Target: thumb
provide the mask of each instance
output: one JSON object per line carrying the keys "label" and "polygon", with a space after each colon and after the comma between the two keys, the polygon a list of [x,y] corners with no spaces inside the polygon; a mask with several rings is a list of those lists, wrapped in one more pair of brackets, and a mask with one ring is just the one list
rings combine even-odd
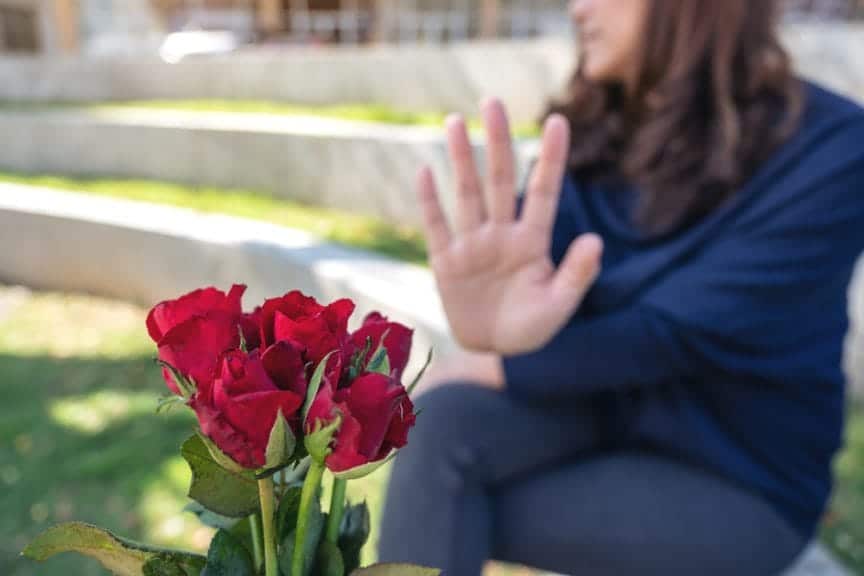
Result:
{"label": "thumb", "polygon": [[578,238],[571,244],[563,261],[555,275],[552,282],[552,298],[559,310],[565,310],[569,313],[576,309],[596,279],[601,269],[601,258],[603,251],[603,240],[595,234],[587,234]]}

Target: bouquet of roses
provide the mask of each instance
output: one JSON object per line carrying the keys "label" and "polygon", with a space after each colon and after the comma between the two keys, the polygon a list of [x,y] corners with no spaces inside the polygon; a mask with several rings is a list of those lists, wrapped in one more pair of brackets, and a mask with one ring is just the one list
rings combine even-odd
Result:
{"label": "bouquet of roses", "polygon": [[[116,575],[179,576],[216,575],[323,576],[403,574],[434,575],[439,571],[402,565],[379,565],[359,570],[361,549],[368,537],[370,520],[366,504],[346,506],[346,483],[375,471],[405,445],[416,416],[409,395],[424,371],[406,388],[401,381],[411,349],[413,331],[374,312],[366,317],[359,329],[350,333],[347,326],[355,305],[348,299],[325,306],[297,291],[267,301],[250,313],[244,313],[240,302],[246,286],[234,286],[227,294],[212,287],[155,305],[147,317],[147,330],[158,347],[158,359],[171,394],[160,403],[160,409],[177,403],[194,411],[200,428],[180,448],[192,471],[190,510],[217,530],[206,556],[134,543],[88,524],[66,523],[47,530],[24,550],[24,555],[40,561],[61,552],[75,551],[95,558]],[[329,511],[322,511],[319,498],[325,468],[334,476]]]}

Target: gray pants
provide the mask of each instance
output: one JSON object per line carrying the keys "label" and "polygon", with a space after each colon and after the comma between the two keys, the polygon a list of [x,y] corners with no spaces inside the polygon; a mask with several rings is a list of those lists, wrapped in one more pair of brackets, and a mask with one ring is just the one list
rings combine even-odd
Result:
{"label": "gray pants", "polygon": [[409,445],[396,459],[384,514],[379,554],[382,561],[410,562],[443,569],[446,576],[478,576],[486,559],[523,564],[558,573],[594,576],[629,575],[770,576],[789,566],[806,544],[763,499],[714,476],[676,462],[643,453],[596,453],[597,437],[589,409],[570,406],[556,410],[531,407],[514,401],[506,395],[474,387],[453,385],[434,390],[417,401],[422,413],[409,438]]}

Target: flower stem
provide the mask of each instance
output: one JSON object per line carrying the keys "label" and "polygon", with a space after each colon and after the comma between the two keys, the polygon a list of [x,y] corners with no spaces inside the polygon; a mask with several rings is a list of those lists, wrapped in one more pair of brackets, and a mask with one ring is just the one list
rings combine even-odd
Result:
{"label": "flower stem", "polygon": [[256,572],[260,572],[264,560],[263,555],[263,544],[262,539],[260,514],[256,513],[249,516],[249,518],[253,548],[253,559]]}
{"label": "flower stem", "polygon": [[305,545],[310,506],[318,494],[318,490],[323,474],[324,466],[313,459],[305,479],[302,490],[297,522],[295,544],[292,557],[291,572],[292,576],[304,576]]}
{"label": "flower stem", "polygon": [[334,478],[329,516],[327,521],[325,537],[327,541],[336,544],[338,543],[339,531],[345,507],[347,480]]}
{"label": "flower stem", "polygon": [[276,542],[274,528],[274,512],[275,508],[274,485],[272,477],[259,480],[258,483],[260,498],[263,530],[265,576],[278,576],[279,572],[276,551]]}

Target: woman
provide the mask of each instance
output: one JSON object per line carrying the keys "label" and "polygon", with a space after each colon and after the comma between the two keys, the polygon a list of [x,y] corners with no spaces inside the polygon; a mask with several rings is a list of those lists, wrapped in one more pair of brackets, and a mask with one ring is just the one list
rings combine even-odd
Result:
{"label": "woman", "polygon": [[408,561],[442,568],[448,576],[476,576],[487,559],[508,560],[570,575],[768,575],[784,570],[814,535],[831,489],[831,460],[841,444],[843,412],[842,342],[847,329],[846,294],[854,263],[864,246],[864,112],[848,101],[795,79],[775,29],[775,3],[767,0],[573,0],[570,10],[581,34],[582,58],[567,99],[547,117],[540,154],[522,204],[517,206],[509,129],[500,103],[485,104],[489,165],[484,187],[474,165],[462,119],[448,121],[448,138],[458,184],[458,215],[452,230],[442,216],[430,171],[421,172],[419,189],[433,268],[453,334],[471,354],[440,369],[428,382],[411,448],[397,459],[385,512],[380,554],[385,561]]}

